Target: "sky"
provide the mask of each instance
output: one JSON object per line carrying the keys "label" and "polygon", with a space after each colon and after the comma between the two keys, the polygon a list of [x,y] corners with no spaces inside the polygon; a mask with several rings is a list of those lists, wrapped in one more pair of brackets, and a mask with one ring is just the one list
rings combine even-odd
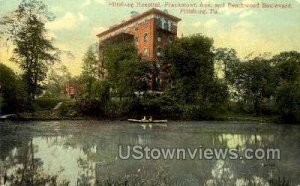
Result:
{"label": "sky", "polygon": [[[72,75],[79,75],[81,71],[82,61],[83,56],[90,45],[98,42],[96,35],[112,26],[130,18],[130,11],[136,11],[141,13],[151,8],[151,7],[134,8],[130,7],[114,7],[109,5],[110,2],[121,2],[125,3],[134,2],[140,2],[144,3],[155,2],[160,2],[163,6],[165,2],[200,3],[233,3],[237,2],[242,3],[291,3],[292,9],[231,9],[227,8],[219,9],[218,14],[209,14],[205,15],[180,13],[180,8],[161,7],[162,10],[166,9],[169,13],[183,19],[178,25],[178,36],[187,36],[198,33],[201,33],[214,39],[214,46],[217,48],[221,47],[234,48],[238,53],[239,57],[243,58],[248,55],[256,56],[264,53],[277,54],[283,51],[295,50],[300,52],[300,0],[171,0],[68,0],[42,0],[47,4],[50,11],[55,14],[56,19],[46,25],[50,36],[55,39],[54,44],[56,47],[64,51],[60,64],[66,65]],[[4,40],[0,40],[0,62],[12,68],[17,72],[19,72],[18,66],[9,60],[12,54],[11,50],[13,47]],[[0,0],[0,17],[16,9],[21,0]]]}

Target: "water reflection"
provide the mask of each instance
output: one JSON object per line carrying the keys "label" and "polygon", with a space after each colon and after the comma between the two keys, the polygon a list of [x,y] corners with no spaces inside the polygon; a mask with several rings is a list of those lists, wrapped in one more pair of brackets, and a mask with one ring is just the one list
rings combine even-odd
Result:
{"label": "water reflection", "polygon": [[[300,153],[299,136],[300,128],[295,126],[291,127],[275,126],[262,126],[255,124],[246,124],[195,122],[183,123],[177,122],[162,126],[145,126],[116,122],[85,122],[64,121],[60,122],[47,122],[18,125],[0,125],[0,142],[1,157],[0,164],[0,185],[43,185],[47,184],[54,185],[105,185],[109,184],[160,185],[269,185],[269,183],[282,183],[283,178],[292,185],[296,185],[300,183],[298,174],[300,169],[299,158]],[[185,147],[196,148],[201,146],[208,148],[216,147],[221,148],[233,148],[241,151],[248,147],[257,148],[282,148],[282,160],[274,160],[270,161],[264,160],[189,160],[118,160],[118,145],[146,145],[152,147]]]}

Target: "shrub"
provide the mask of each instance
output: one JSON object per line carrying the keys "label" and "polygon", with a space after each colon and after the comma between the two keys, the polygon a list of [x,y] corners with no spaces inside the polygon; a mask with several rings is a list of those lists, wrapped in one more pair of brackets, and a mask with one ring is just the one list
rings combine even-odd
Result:
{"label": "shrub", "polygon": [[91,100],[83,99],[76,102],[76,110],[79,115],[89,116],[98,117],[105,116],[105,104],[98,100]]}
{"label": "shrub", "polygon": [[34,103],[34,106],[36,111],[45,110],[51,110],[60,102],[68,101],[66,99],[58,98],[46,98],[40,97],[42,98],[37,98]]}
{"label": "shrub", "polygon": [[276,97],[276,100],[278,111],[280,115],[281,120],[286,123],[299,123],[300,121],[300,83],[296,83],[292,85],[288,84],[284,84],[280,86]]}

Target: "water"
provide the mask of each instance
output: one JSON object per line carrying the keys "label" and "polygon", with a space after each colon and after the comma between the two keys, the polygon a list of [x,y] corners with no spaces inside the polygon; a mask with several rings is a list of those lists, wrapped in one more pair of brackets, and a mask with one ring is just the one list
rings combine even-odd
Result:
{"label": "water", "polygon": [[[290,185],[300,185],[300,126],[289,126],[251,123],[223,122],[170,122],[166,125],[150,125],[130,124],[125,121],[51,121],[47,122],[11,123],[0,123],[0,185],[27,185],[53,185],[57,183],[61,185],[123,185],[127,184],[144,185],[268,185],[272,181],[278,183],[289,182]],[[200,146],[207,148],[230,148],[242,150],[246,148],[281,148],[281,160],[215,160],[201,160],[197,159],[177,160],[143,160],[122,160],[118,158],[119,144],[123,147],[130,145],[139,145],[164,148],[173,147],[196,148]]]}

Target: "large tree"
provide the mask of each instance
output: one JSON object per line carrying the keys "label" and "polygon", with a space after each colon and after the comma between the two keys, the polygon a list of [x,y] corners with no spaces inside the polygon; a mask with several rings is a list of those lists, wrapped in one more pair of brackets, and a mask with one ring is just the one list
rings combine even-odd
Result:
{"label": "large tree", "polygon": [[20,4],[17,9],[1,19],[1,24],[5,30],[5,34],[7,35],[14,45],[13,56],[11,60],[19,64],[19,65],[23,71],[23,80],[26,85],[27,98],[29,109],[31,109],[31,106],[36,96],[41,93],[42,84],[41,83],[46,77],[49,65],[53,63],[57,58],[55,54],[55,48],[52,43],[52,40],[47,37],[47,31],[45,24],[49,21],[53,20],[53,16],[48,12],[47,7],[42,1],[34,0],[23,0]]}
{"label": "large tree", "polygon": [[98,79],[99,79],[100,74],[99,67],[99,61],[97,58],[97,52],[98,52],[95,45],[91,45],[85,54],[83,60],[83,64],[81,78],[83,82],[84,88],[84,92],[87,98],[90,99],[92,98],[92,93],[93,83]]}
{"label": "large tree", "polygon": [[4,113],[14,112],[16,107],[16,83],[17,79],[15,74],[14,74],[13,70],[3,64],[0,63],[0,116],[3,112]]}
{"label": "large tree", "polygon": [[164,60],[168,63],[172,65],[172,72],[176,82],[175,89],[176,96],[181,103],[186,104],[200,104],[205,107],[214,102],[219,101],[215,98],[220,98],[222,100],[226,100],[226,88],[215,78],[214,69],[214,53],[212,52],[213,46],[213,40],[203,35],[198,34],[189,37],[185,37],[177,39],[175,43],[167,48],[165,53]]}
{"label": "large tree", "polygon": [[65,97],[66,95],[66,87],[67,83],[71,80],[71,73],[70,73],[65,65],[61,65],[57,67],[51,67],[48,74],[46,86],[45,84],[45,92],[44,96],[53,97]]}
{"label": "large tree", "polygon": [[233,72],[233,77],[230,81],[233,85],[237,91],[239,97],[244,105],[252,107],[254,112],[258,115],[263,111],[263,102],[269,102],[269,100],[274,93],[276,86],[276,76],[270,60],[260,57],[256,57],[256,58],[249,60],[236,64],[235,69]]}
{"label": "large tree", "polygon": [[146,78],[147,72],[149,72],[149,67],[148,63],[142,60],[138,55],[136,49],[134,45],[130,43],[125,42],[109,46],[104,50],[104,65],[107,70],[108,74],[107,78],[110,85],[115,95],[122,98],[123,97],[133,96],[135,91],[143,91],[143,83]]}
{"label": "large tree", "polygon": [[275,68],[276,75],[277,79],[278,87],[275,95],[277,108],[281,119],[285,122],[291,123],[300,122],[300,52],[290,51],[292,52],[284,52],[277,55],[272,58],[272,62]]}
{"label": "large tree", "polygon": [[222,79],[223,77],[226,81],[231,82],[232,82],[234,78],[234,74],[237,69],[237,65],[240,63],[240,59],[237,57],[237,53],[234,49],[228,48],[219,48],[215,50],[215,65],[218,75],[219,73]]}

